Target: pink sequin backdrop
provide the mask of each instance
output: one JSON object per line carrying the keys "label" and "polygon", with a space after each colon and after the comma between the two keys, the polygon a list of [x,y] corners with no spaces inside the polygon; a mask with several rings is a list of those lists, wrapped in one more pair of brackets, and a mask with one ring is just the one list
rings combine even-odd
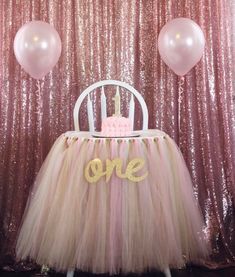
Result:
{"label": "pink sequin backdrop", "polygon": [[[1,160],[0,175],[0,257],[2,266],[14,262],[14,249],[17,232],[33,180],[52,144],[62,132],[73,129],[72,112],[75,101],[81,92],[93,82],[104,79],[118,79],[129,83],[139,90],[147,102],[150,119],[149,127],[162,129],[178,142],[185,158],[193,179],[195,195],[199,201],[205,217],[207,235],[213,246],[213,253],[210,261],[203,261],[210,267],[221,267],[235,264],[235,221],[234,198],[235,194],[234,159],[234,125],[233,92],[235,84],[234,69],[235,58],[234,47],[234,25],[235,20],[233,0],[155,0],[96,1],[80,0],[76,1],[42,0],[0,0],[0,85],[1,89],[0,102],[0,156]],[[206,47],[202,60],[186,76],[181,114],[181,123],[182,131],[178,134],[177,111],[178,77],[161,61],[157,48],[157,37],[160,30],[167,21],[180,16],[189,17],[200,25],[206,37]],[[63,48],[61,57],[56,67],[41,82],[41,91],[37,91],[36,82],[25,73],[17,62],[13,53],[13,39],[20,26],[31,20],[41,20],[49,22],[58,30],[62,41]],[[95,118],[99,127],[99,106],[97,94],[93,98],[95,105]],[[86,129],[87,121],[84,108],[81,114],[81,127]],[[123,113],[128,101],[127,96],[123,94],[124,99],[122,108]],[[141,118],[137,113],[136,127]]]}

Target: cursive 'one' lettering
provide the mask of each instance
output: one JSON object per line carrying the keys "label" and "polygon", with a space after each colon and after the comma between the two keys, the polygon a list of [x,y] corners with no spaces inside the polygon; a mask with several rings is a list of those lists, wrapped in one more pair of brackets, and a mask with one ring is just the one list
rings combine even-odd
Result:
{"label": "cursive 'one' lettering", "polygon": [[97,158],[95,158],[87,163],[84,174],[86,179],[89,183],[94,183],[98,181],[102,176],[106,176],[106,182],[108,182],[109,181],[114,170],[115,170],[117,176],[122,179],[127,179],[133,182],[139,182],[143,180],[147,177],[148,173],[149,172],[145,172],[142,176],[138,176],[133,175],[138,172],[138,171],[142,169],[145,163],[144,159],[140,158],[135,158],[130,161],[127,165],[125,172],[122,172],[122,168],[123,164],[121,159],[120,158],[116,158],[112,160],[106,158],[105,169],[103,168],[103,164],[101,160]]}

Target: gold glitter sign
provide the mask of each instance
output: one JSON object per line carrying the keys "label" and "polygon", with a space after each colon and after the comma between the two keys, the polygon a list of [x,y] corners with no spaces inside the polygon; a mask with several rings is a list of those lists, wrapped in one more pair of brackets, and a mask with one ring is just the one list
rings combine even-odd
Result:
{"label": "gold glitter sign", "polygon": [[95,158],[87,163],[84,174],[86,179],[89,183],[94,183],[98,181],[101,177],[106,176],[105,180],[106,180],[107,183],[109,181],[114,170],[115,170],[117,176],[122,179],[127,179],[133,182],[139,182],[143,180],[147,177],[148,173],[149,172],[145,172],[143,175],[139,176],[133,175],[143,168],[145,162],[144,159],[140,158],[135,158],[130,161],[127,165],[125,172],[122,172],[122,168],[123,164],[122,160],[120,158],[116,158],[112,160],[108,159],[106,159],[105,166],[104,168],[103,163],[99,158]]}

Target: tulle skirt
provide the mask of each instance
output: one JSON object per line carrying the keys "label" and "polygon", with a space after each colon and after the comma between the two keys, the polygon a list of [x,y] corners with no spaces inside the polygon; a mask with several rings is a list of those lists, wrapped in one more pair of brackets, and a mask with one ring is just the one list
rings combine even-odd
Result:
{"label": "tulle skirt", "polygon": [[[183,158],[177,146],[169,136],[162,132],[154,131],[149,135],[134,139],[99,139],[91,138],[71,132],[63,134],[57,139],[47,157],[37,177],[28,201],[18,239],[16,249],[16,254],[18,259],[30,258],[40,264],[45,264],[59,271],[65,271],[77,268],[81,270],[97,273],[140,272],[150,269],[163,270],[168,267],[175,268],[183,267],[186,263],[191,261],[196,262],[208,254],[208,247],[204,237],[202,216],[193,195],[191,179]],[[100,178],[96,183],[89,183],[84,176],[84,168],[91,159],[98,158],[103,161],[119,157],[123,162],[122,166],[124,171],[129,161],[136,157],[142,157],[145,161],[145,165],[138,174],[148,173],[147,177],[139,182],[133,182],[125,178],[121,179],[114,172],[107,183],[105,177]]]}

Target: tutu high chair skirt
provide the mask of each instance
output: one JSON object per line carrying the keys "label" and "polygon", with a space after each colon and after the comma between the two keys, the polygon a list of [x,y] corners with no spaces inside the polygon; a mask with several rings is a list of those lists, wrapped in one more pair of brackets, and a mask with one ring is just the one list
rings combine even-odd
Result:
{"label": "tutu high chair skirt", "polygon": [[[93,138],[84,133],[69,132],[62,135],[57,139],[46,159],[38,175],[28,202],[19,234],[16,249],[17,259],[23,259],[30,258],[40,264],[45,264],[60,272],[75,268],[96,273],[141,272],[150,269],[163,270],[168,267],[175,268],[183,267],[186,263],[191,261],[196,262],[208,254],[208,248],[204,238],[202,217],[193,195],[191,179],[182,156],[177,146],[169,136],[155,129],[138,138],[113,139]],[[121,165],[120,173],[114,168],[106,168],[108,162],[119,158]],[[88,181],[87,174],[94,180],[96,172],[100,174],[95,182]],[[88,163],[95,159],[96,165],[87,169]],[[135,158],[143,161],[133,165]],[[139,181],[133,181],[130,176],[136,179],[140,177]]]}

